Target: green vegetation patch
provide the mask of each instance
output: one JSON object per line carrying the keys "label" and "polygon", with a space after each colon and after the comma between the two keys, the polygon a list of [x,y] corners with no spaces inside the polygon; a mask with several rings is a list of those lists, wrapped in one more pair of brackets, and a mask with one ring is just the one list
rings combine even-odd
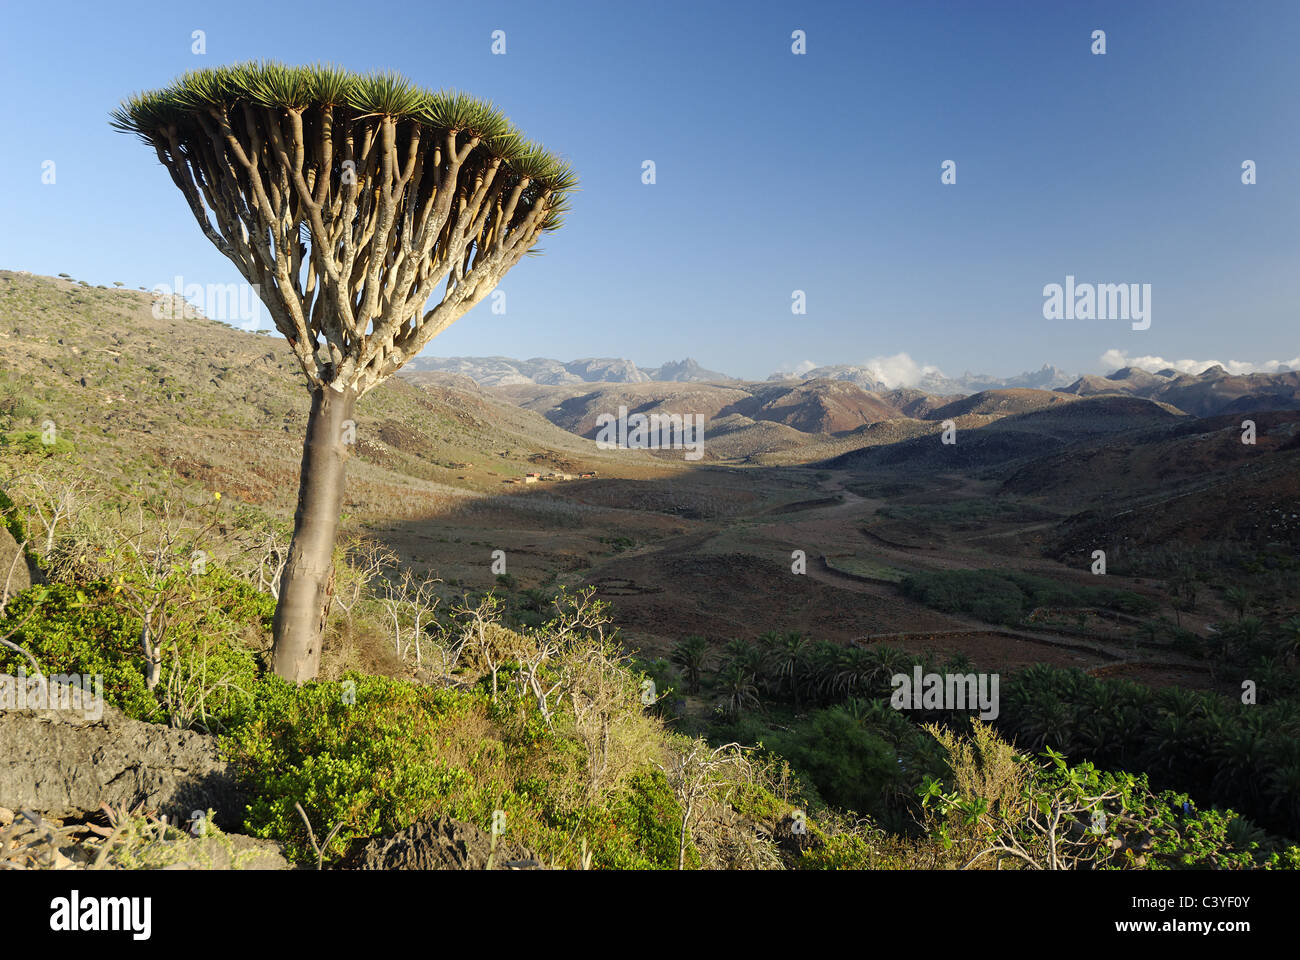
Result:
{"label": "green vegetation patch", "polygon": [[67,454],[74,449],[72,442],[61,436],[48,437],[40,431],[30,430],[0,432],[0,449],[29,456],[49,457]]}
{"label": "green vegetation patch", "polygon": [[[45,675],[76,674],[103,677],[103,698],[131,718],[152,722],[184,721],[184,725],[217,730],[236,722],[250,704],[259,669],[254,653],[237,641],[243,633],[268,629],[274,601],[215,569],[195,584],[194,604],[178,612],[163,650],[158,683],[153,691],[147,689],[141,639],[141,620],[130,612],[117,586],[104,581],[34,586],[11,599],[0,622],[0,633],[32,655]],[[21,668],[30,674],[33,669],[26,657],[9,649],[0,649],[0,671],[14,674]]]}
{"label": "green vegetation patch", "polygon": [[907,572],[866,557],[849,556],[851,557],[827,557],[827,565],[831,568],[851,575],[892,582],[899,583],[907,576]]}
{"label": "green vegetation patch", "polygon": [[[682,812],[662,772],[644,768],[611,793],[587,803],[572,793],[582,782],[582,760],[572,741],[548,727],[521,701],[492,703],[485,689],[438,689],[382,677],[351,673],[339,682],[315,682],[298,687],[267,676],[247,721],[223,739],[223,747],[256,799],[248,808],[246,827],[252,835],[280,840],[298,861],[313,862],[315,855],[296,804],[301,803],[319,839],[334,833],[325,852],[328,860],[344,855],[361,839],[397,832],[425,816],[444,815],[490,828],[496,811],[505,812],[506,836],[559,865],[577,866],[584,841],[593,867],[639,869],[676,867]],[[688,863],[699,863],[693,845],[688,851]]]}
{"label": "green vegetation patch", "polygon": [[1154,609],[1154,602],[1136,593],[1105,588],[1067,585],[1044,577],[1016,572],[984,569],[913,573],[902,580],[901,587],[905,596],[932,608],[948,613],[965,613],[987,622],[1009,625],[1019,624],[1033,609],[1040,607],[1065,608],[1097,607],[1117,610],[1136,615],[1147,613]]}

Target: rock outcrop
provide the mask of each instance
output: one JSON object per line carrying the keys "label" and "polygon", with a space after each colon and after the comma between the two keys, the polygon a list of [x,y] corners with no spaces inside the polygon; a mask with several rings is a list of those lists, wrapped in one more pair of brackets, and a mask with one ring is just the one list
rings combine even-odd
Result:
{"label": "rock outcrop", "polygon": [[80,710],[0,710],[0,807],[31,810],[59,819],[89,816],[103,804],[130,809],[142,803],[145,810],[167,815],[171,822],[186,821],[194,810],[214,810],[214,822],[224,830],[237,830],[243,819],[245,803],[229,766],[220,758],[214,737],[130,719],[106,703],[97,719]]}

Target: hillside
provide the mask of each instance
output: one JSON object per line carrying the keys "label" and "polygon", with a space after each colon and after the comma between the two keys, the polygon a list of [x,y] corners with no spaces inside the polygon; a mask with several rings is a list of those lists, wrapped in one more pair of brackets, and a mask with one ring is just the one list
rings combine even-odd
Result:
{"label": "hillside", "polygon": [[[1127,509],[1128,502],[1165,501],[1210,485],[1236,491],[1263,474],[1294,472],[1296,451],[1300,448],[1300,414],[1284,411],[1256,414],[1257,433],[1255,445],[1243,444],[1239,417],[1228,415],[1204,419],[1185,418],[1163,427],[1115,438],[1102,438],[1020,467],[1006,477],[1003,487],[1007,492],[1039,498],[1066,507],[1080,508],[1103,499],[1110,515]],[[1224,518],[1222,508],[1207,513],[1186,504],[1179,510],[1194,526],[1203,517]],[[1228,511],[1234,514],[1247,508],[1242,505]],[[1141,515],[1129,521],[1140,527]]]}
{"label": "hillside", "polygon": [[[282,522],[294,508],[309,403],[300,372],[279,335],[249,333],[200,316],[163,320],[153,317],[151,293],[83,286],[71,281],[0,271],[0,435],[18,437],[49,420],[75,448],[95,483],[120,484],[173,472],[180,480],[201,485]],[[606,452],[532,412],[501,400],[467,382],[418,386],[396,377],[365,397],[358,406],[356,454],[349,466],[345,511],[365,525],[414,516],[454,516],[469,510],[503,510],[520,526],[520,512],[574,508],[555,501],[555,490],[529,489],[522,498],[503,497],[503,482],[533,470],[596,471],[603,476],[651,476],[667,468],[642,451]]]}
{"label": "hillside", "polygon": [[601,384],[588,388],[517,385],[493,388],[493,394],[544,416],[552,423],[581,436],[595,437],[597,416],[603,413],[617,414],[621,405],[631,412],[701,414],[710,422],[733,416],[784,425],[805,434],[842,433],[866,424],[899,416],[899,411],[883,398],[847,382],[826,380],[793,385],[737,382],[726,384],[683,383]]}
{"label": "hillside", "polygon": [[[459,373],[470,377],[482,386],[559,385],[578,383],[625,383],[672,382],[727,383],[739,379],[731,375],[704,367],[692,358],[666,362],[657,367],[640,366],[624,358],[587,358],[567,362],[549,358],[521,360],[508,357],[456,357],[420,356],[407,363],[408,371]],[[1040,369],[1005,378],[968,372],[954,379],[929,369],[910,387],[892,387],[880,378],[874,367],[852,364],[835,364],[815,367],[800,374],[777,372],[767,376],[767,382],[794,385],[814,380],[846,381],[870,393],[889,393],[891,389],[910,390],[947,397],[997,389],[1053,389],[1067,386],[1076,379],[1048,363]]]}
{"label": "hillside", "polygon": [[1259,410],[1300,409],[1300,371],[1238,375],[1229,374],[1220,366],[1214,365],[1198,374],[1181,374],[1171,368],[1155,373],[1131,367],[1121,369],[1106,377],[1084,376],[1061,391],[1075,395],[1124,394],[1163,402],[1195,416],[1205,417],[1221,413]]}
{"label": "hillside", "polygon": [[[1104,437],[1176,422],[1180,415],[1161,404],[1135,398],[1104,396],[1075,401],[1042,391],[994,391],[957,402],[932,413],[924,434],[840,454],[826,462],[828,467],[866,469],[878,466],[976,469],[1009,465],[1018,461],[1051,455],[1063,448],[1096,437]],[[956,428],[956,442],[947,446],[940,439],[941,425],[934,421],[947,410]],[[1003,414],[974,412],[988,409],[1028,410]],[[901,432],[922,434],[916,429]]]}
{"label": "hillside", "polygon": [[865,424],[899,416],[899,411],[879,396],[848,382],[831,380],[809,380],[794,386],[763,386],[753,389],[752,398],[735,404],[734,412],[759,420],[780,423],[805,433],[837,434],[855,429]]}
{"label": "hillside", "polygon": [[1026,413],[1067,402],[1066,398],[1053,392],[1029,389],[1000,389],[981,392],[952,402],[932,410],[926,419],[944,420],[972,414],[991,415],[1009,415]]}
{"label": "hillside", "polygon": [[701,415],[710,421],[729,412],[752,395],[742,387],[687,383],[647,383],[633,384],[584,384],[580,386],[555,386],[525,385],[496,387],[493,391],[496,396],[516,403],[524,409],[538,414],[556,426],[579,436],[594,438],[597,431],[597,418],[603,414],[618,415],[620,407],[626,407],[629,413],[668,413]]}

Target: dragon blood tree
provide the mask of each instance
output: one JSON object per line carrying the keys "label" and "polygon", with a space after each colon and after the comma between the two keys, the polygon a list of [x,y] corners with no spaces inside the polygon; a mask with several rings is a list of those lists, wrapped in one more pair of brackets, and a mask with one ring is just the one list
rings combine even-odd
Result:
{"label": "dragon blood tree", "polygon": [[188,73],[164,90],[133,96],[113,112],[113,125],[148,142],[183,194],[202,232],[257,290],[304,372],[312,399],[302,461],[293,540],[282,575],[274,626],[273,670],[296,683],[316,677],[322,636],[333,593],[333,554],[342,500],[345,462],[356,403],[488,294],[545,232],[559,227],[576,179],[570,167],[524,137],[492,106],[460,93],[428,93],[395,74],[357,75],[331,67],[294,67],[261,62]]}

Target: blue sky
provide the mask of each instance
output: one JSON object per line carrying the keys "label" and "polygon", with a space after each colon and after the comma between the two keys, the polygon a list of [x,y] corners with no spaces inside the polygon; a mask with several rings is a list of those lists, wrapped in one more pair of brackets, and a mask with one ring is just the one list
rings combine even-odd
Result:
{"label": "blue sky", "polygon": [[[1293,2],[947,3],[536,3],[371,5],[242,3],[26,4],[7,10],[0,73],[10,94],[0,106],[7,144],[0,154],[0,267],[145,287],[173,281],[232,283],[241,278],[200,234],[179,194],[148,148],[108,127],[108,113],[127,93],[163,86],[184,70],[253,58],[397,69],[427,87],[455,86],[494,101],[526,132],[572,160],[583,180],[566,226],[503,279],[507,313],[494,316],[487,300],[436,340],[426,352],[440,355],[621,356],[648,366],[687,356],[736,376],[757,377],[800,362],[859,363],[905,353],[915,364],[1008,375],[1049,362],[1073,371],[1101,371],[1125,357],[1283,363],[1299,355],[1300,159],[1300,5]],[[1151,327],[1139,332],[1124,320],[1044,320],[1043,287],[1070,274],[1080,282],[1151,284]],[[1092,30],[1106,30],[1106,55],[1090,53]],[[957,184],[940,184],[942,161],[956,161]],[[806,291],[807,315],[791,314],[793,290]],[[506,55],[491,54],[491,32],[506,31]],[[806,30],[807,54],[791,53],[793,30]],[[1241,184],[1242,161],[1256,162],[1258,183]],[[192,53],[192,30],[206,31],[206,55]],[[654,160],[657,183],[642,184],[642,161]],[[56,183],[41,183],[44,161],[55,161]]]}

